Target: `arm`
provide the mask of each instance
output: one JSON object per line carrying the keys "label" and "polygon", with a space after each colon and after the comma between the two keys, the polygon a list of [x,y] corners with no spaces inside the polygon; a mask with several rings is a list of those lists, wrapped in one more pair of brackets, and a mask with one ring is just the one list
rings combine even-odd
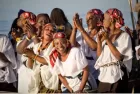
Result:
{"label": "arm", "polygon": [[19,45],[17,47],[17,52],[21,54],[23,54],[24,49],[28,46],[30,42],[28,42],[32,39],[34,43],[35,44],[39,42],[39,40],[36,35],[35,33],[35,29],[36,30],[34,26],[27,24],[26,29],[27,33],[26,34],[26,38],[24,40],[23,39],[21,43],[19,43]]}
{"label": "arm", "polygon": [[80,45],[76,40],[76,35],[77,29],[73,28],[72,33],[70,37],[70,42],[72,46],[74,46],[79,47]]}
{"label": "arm", "polygon": [[119,61],[123,60],[124,57],[117,49],[112,43],[109,39],[106,39],[106,42],[110,49],[112,53]]}
{"label": "arm", "polygon": [[41,63],[42,64],[47,65],[48,64],[46,60],[44,59],[45,58],[35,54],[32,49],[28,49],[28,48],[24,50],[24,54],[28,55],[26,56]]}
{"label": "arm", "polygon": [[101,54],[102,50],[102,44],[99,40],[99,42],[97,42],[97,56],[98,58]]}
{"label": "arm", "polygon": [[101,36],[98,32],[97,43],[97,56],[99,57],[102,51],[102,45]]}
{"label": "arm", "polygon": [[87,65],[83,70],[83,74],[81,83],[79,89],[80,92],[83,91],[84,88],[88,79],[89,74],[88,67]]}
{"label": "arm", "polygon": [[19,54],[23,54],[24,50],[29,44],[29,40],[25,39],[23,40],[22,40],[16,48],[16,49]]}
{"label": "arm", "polygon": [[72,93],[73,91],[71,87],[70,88],[69,84],[65,78],[66,77],[63,77],[60,73],[58,76],[60,80],[68,90]]}
{"label": "arm", "polygon": [[82,25],[78,16],[77,15],[74,19],[76,26],[81,33],[84,39],[88,45],[92,50],[96,50],[97,49],[97,45],[96,41],[93,40],[84,29]]}
{"label": "arm", "polygon": [[27,65],[27,67],[32,69],[33,67],[33,65],[34,61],[30,58],[28,58],[28,61],[26,65]]}

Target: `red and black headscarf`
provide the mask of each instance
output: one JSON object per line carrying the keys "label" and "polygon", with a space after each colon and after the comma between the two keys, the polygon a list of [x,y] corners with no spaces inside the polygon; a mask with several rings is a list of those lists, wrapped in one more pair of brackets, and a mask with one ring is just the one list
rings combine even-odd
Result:
{"label": "red and black headscarf", "polygon": [[118,28],[122,28],[120,27],[124,26],[125,23],[124,22],[123,15],[121,11],[115,8],[110,8],[112,9],[109,9],[105,12],[109,14],[111,18],[115,20],[116,24],[115,22],[115,27]]}
{"label": "red and black headscarf", "polygon": [[89,11],[87,12],[90,13],[95,17],[98,19],[97,26],[102,26],[103,24],[104,15],[102,11],[99,9],[92,9]]}

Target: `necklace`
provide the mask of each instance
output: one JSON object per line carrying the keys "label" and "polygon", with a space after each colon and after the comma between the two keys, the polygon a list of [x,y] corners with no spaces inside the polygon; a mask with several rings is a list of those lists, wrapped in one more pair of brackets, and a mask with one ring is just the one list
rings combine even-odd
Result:
{"label": "necklace", "polygon": [[42,46],[43,42],[38,49],[38,53],[40,54],[42,50],[43,51],[44,50],[49,46],[50,42],[48,43],[43,47]]}

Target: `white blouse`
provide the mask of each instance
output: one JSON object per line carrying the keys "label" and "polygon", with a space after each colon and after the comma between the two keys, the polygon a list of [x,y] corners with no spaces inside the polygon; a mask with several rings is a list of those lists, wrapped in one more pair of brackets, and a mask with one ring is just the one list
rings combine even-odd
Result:
{"label": "white blouse", "polygon": [[[81,81],[81,79],[80,81],[78,77],[75,77],[84,70],[82,69],[85,68],[88,64],[86,59],[83,53],[79,48],[73,47],[70,51],[70,52],[66,60],[66,61],[63,62],[61,61],[57,58],[55,65],[54,70],[58,72],[57,73],[62,75],[63,76],[70,76],[74,78],[72,79],[70,79],[66,78],[68,82],[70,87],[75,91],[79,89]],[[63,87],[65,87],[62,83],[61,89],[62,87],[62,91],[63,91]]]}
{"label": "white blouse", "polygon": [[[116,57],[112,54],[108,46],[109,45],[104,44],[107,42],[105,40],[102,44],[102,50],[101,54],[97,60],[95,66],[95,68],[100,70],[100,73],[98,78],[101,82],[114,83],[118,81],[123,75],[123,73],[119,67],[119,66],[114,65],[107,67],[99,67],[105,64],[111,63],[112,62],[116,62],[118,61]],[[129,73],[131,71],[132,65],[132,56],[133,58],[132,52],[132,48],[131,39],[129,35],[125,32],[122,32],[120,36],[117,38],[113,44],[118,50],[121,54],[125,56],[123,60],[123,62],[126,67]]]}

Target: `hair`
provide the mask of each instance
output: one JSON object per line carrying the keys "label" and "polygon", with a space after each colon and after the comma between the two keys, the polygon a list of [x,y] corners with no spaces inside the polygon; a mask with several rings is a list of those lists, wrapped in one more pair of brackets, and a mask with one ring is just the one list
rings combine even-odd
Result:
{"label": "hair", "polygon": [[18,18],[15,18],[11,26],[10,32],[7,34],[11,34],[12,30],[12,28],[15,28],[17,30],[18,29],[22,30],[17,24]]}
{"label": "hair", "polygon": [[46,13],[40,13],[42,14],[38,14],[36,18],[36,21],[38,21],[38,19],[42,16],[46,17],[49,21],[50,24],[51,22],[49,15]]}
{"label": "hair", "polygon": [[69,22],[68,21],[68,20],[65,15],[62,9],[58,8],[54,8],[51,13],[50,17],[52,22],[53,23],[57,25],[64,25]]}
{"label": "hair", "polygon": [[140,9],[138,12],[138,19],[140,19]]}
{"label": "hair", "polygon": [[[24,32],[23,31],[22,28],[21,28],[18,26],[17,25],[18,18],[15,18],[11,26],[11,28],[8,34],[8,38],[9,37],[12,44],[12,45],[15,45],[16,41],[15,43],[15,39],[14,41],[11,35],[12,31],[13,33],[12,29],[14,28],[16,31],[14,32],[17,32],[18,28],[21,32],[20,33]],[[14,47],[15,46],[13,46],[13,47]]]}

